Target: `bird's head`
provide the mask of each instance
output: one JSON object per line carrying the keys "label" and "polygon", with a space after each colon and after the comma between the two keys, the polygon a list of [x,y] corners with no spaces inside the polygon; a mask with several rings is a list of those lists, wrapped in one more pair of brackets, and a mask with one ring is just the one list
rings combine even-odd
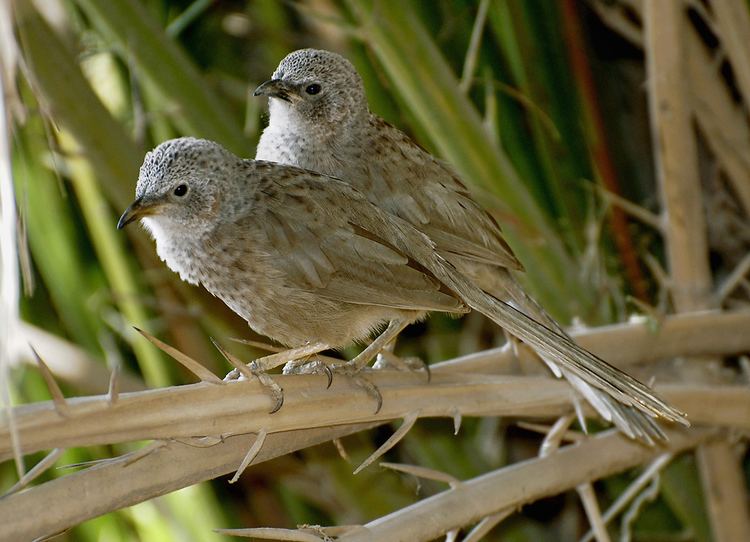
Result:
{"label": "bird's head", "polygon": [[232,175],[231,170],[240,160],[218,144],[210,141],[186,137],[166,141],[147,154],[141,167],[136,188],[136,198],[119,219],[118,230],[137,219],[142,219],[145,226],[155,234],[157,230],[182,231],[185,236],[198,235],[217,222],[223,202]]}
{"label": "bird's head", "polygon": [[272,79],[260,85],[254,92],[254,96],[268,96],[270,100],[271,123],[291,117],[312,127],[323,127],[330,130],[338,130],[357,123],[369,112],[362,80],[353,65],[345,58],[335,53],[323,50],[303,49],[292,52],[283,59],[273,74]]}

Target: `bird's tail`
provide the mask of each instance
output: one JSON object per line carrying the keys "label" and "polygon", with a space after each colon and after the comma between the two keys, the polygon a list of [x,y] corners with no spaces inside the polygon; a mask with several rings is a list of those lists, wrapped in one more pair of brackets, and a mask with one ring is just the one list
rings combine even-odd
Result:
{"label": "bird's tail", "polygon": [[[591,353],[576,344],[550,315],[527,294],[509,273],[504,277],[497,277],[497,288],[485,288],[495,295],[487,293],[462,276],[448,263],[442,261],[440,278],[464,298],[468,305],[484,314],[510,333],[530,346],[550,368],[556,376],[565,378],[592,406],[603,418],[613,423],[628,436],[641,439],[649,443],[665,439],[665,435],[655,420],[659,418],[689,426],[689,422],[684,414],[661,399],[650,388]],[[495,269],[499,273],[508,273],[504,270]]]}

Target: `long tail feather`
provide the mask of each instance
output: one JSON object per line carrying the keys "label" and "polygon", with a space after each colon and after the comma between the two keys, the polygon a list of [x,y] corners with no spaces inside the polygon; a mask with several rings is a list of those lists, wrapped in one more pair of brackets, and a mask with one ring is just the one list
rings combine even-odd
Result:
{"label": "long tail feather", "polygon": [[665,402],[649,388],[642,383],[577,345],[543,309],[530,298],[510,276],[504,285],[508,300],[530,313],[533,317],[482,290],[456,272],[452,266],[443,261],[432,271],[440,274],[439,278],[461,295],[469,306],[487,316],[510,333],[528,344],[550,365],[558,367],[560,372],[592,405],[604,418],[610,420],[627,435],[651,443],[655,439],[663,439],[665,435],[652,418],[660,418],[689,426],[686,415]]}

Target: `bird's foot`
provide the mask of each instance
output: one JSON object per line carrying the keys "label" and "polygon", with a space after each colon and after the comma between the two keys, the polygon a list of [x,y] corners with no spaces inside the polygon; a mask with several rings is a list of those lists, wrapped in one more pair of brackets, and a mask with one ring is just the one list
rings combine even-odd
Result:
{"label": "bird's foot", "polygon": [[375,370],[391,368],[397,370],[414,372],[419,371],[425,371],[428,383],[431,378],[431,373],[429,365],[419,358],[414,356],[406,357],[402,357],[395,355],[392,351],[384,350],[379,353],[373,366]]}
{"label": "bird's foot", "polygon": [[327,388],[331,387],[333,376],[331,368],[331,363],[326,363],[322,358],[316,358],[312,360],[306,358],[304,359],[291,360],[285,364],[281,373],[285,375],[304,374],[312,374],[314,375],[325,374],[327,378]]}
{"label": "bird's foot", "polygon": [[283,404],[284,399],[283,390],[266,372],[282,364],[288,364],[290,360],[307,359],[311,356],[329,348],[328,344],[320,343],[311,343],[298,347],[264,356],[246,365],[214,341],[215,345],[229,362],[236,368],[224,377],[224,381],[242,380],[254,377],[258,379],[261,384],[269,390],[274,400],[274,406],[270,413],[278,411]]}
{"label": "bird's foot", "polygon": [[258,369],[256,362],[250,362],[241,369],[237,367],[228,373],[223,380],[226,382],[250,380],[251,376],[257,378],[259,382],[269,393],[274,403],[274,405],[269,413],[272,414],[276,412],[282,407],[284,400],[283,390],[279,384],[274,381],[272,377],[262,370]]}
{"label": "bird's foot", "polygon": [[366,378],[363,374],[364,371],[370,371],[369,367],[361,365],[358,361],[358,356],[350,361],[330,365],[329,368],[332,374],[341,375],[348,378],[357,386],[364,390],[376,403],[375,414],[379,413],[382,407],[383,401],[382,395],[376,385]]}
{"label": "bird's foot", "polygon": [[245,380],[247,379],[241,374],[239,370],[235,368],[228,372],[223,379],[224,382],[229,382]]}
{"label": "bird's foot", "polygon": [[252,373],[258,378],[259,382],[269,393],[274,402],[274,407],[268,412],[271,414],[275,413],[283,406],[284,398],[284,392],[280,385],[269,375],[261,371]]}
{"label": "bird's foot", "polygon": [[311,361],[305,360],[294,360],[287,363],[283,370],[283,374],[324,374],[327,378],[327,387],[331,386],[334,374],[344,376],[350,378],[353,383],[364,390],[371,397],[375,400],[376,404],[375,414],[379,412],[382,406],[382,396],[376,386],[371,382],[362,376],[363,369],[353,363],[354,360],[347,362],[321,358],[317,358]]}

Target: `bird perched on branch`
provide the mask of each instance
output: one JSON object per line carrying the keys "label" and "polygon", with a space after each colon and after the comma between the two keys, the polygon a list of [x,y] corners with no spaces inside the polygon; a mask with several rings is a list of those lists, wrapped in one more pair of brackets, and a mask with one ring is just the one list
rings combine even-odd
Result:
{"label": "bird perched on branch", "polygon": [[354,370],[362,368],[409,323],[422,319],[429,310],[456,313],[478,310],[540,353],[543,358],[602,391],[604,395],[641,414],[638,425],[630,426],[632,435],[647,440],[664,435],[654,421],[656,417],[687,424],[684,415],[660,399],[650,389],[478,287],[437,251],[434,242],[406,221],[373,205],[361,192],[340,180],[288,165],[240,159],[216,143],[189,137],[167,141],[146,155],[136,187],[136,199],[120,218],[118,229],[139,218],[154,237],[158,255],[185,281],[202,285],[245,319],[253,329],[306,355],[347,345],[386,325],[386,329],[361,354],[349,362]]}
{"label": "bird perched on branch", "polygon": [[[363,192],[371,202],[408,222],[435,242],[440,254],[453,264],[458,270],[496,298],[510,303],[538,322],[538,331],[551,342],[560,340],[559,335],[572,342],[560,325],[534,300],[527,294],[510,272],[524,269],[505,240],[497,222],[472,199],[464,184],[450,166],[429,154],[400,131],[369,111],[362,80],[350,62],[340,55],[323,50],[303,49],[291,53],[281,61],[271,79],[258,87],[253,94],[269,97],[270,122],[262,134],[257,150],[256,159],[290,164],[341,179]],[[646,421],[640,411],[617,402],[598,385],[594,373],[602,368],[601,362],[586,355],[573,354],[566,366],[536,350],[557,377],[564,376],[592,405],[605,419],[613,421],[628,435],[638,434]]]}

